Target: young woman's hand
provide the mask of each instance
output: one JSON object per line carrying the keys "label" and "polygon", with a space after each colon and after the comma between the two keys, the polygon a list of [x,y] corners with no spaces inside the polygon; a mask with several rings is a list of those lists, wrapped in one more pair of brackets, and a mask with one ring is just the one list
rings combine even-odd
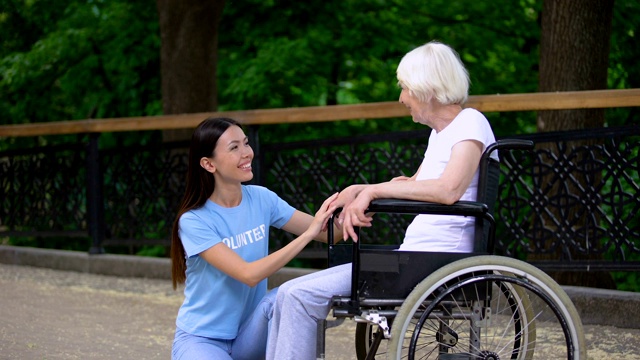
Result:
{"label": "young woman's hand", "polygon": [[[342,190],[334,201],[332,205],[335,205],[336,209],[339,208],[345,208],[349,206],[356,198],[361,191],[366,188],[367,185],[358,184],[360,185],[352,185]],[[344,220],[344,213],[342,212],[336,217],[335,221],[336,225],[341,228]],[[323,229],[326,229],[326,223],[323,227]]]}
{"label": "young woman's hand", "polygon": [[372,214],[366,214],[365,211],[368,207],[370,202],[372,199],[369,195],[367,190],[364,190],[359,193],[357,197],[346,206],[344,208],[340,215],[340,222],[342,226],[343,238],[345,240],[350,237],[353,241],[357,241],[358,239],[355,229],[355,227],[370,227],[373,219]]}
{"label": "young woman's hand", "polygon": [[338,206],[335,205],[335,201],[339,194],[337,192],[325,200],[316,213],[312,222],[308,228],[305,232],[308,235],[312,238],[315,238],[321,231],[325,230],[327,222],[330,216],[331,216]]}
{"label": "young woman's hand", "polygon": [[333,205],[337,208],[344,207],[351,203],[362,189],[364,185],[352,185],[339,192],[338,196],[334,200]]}

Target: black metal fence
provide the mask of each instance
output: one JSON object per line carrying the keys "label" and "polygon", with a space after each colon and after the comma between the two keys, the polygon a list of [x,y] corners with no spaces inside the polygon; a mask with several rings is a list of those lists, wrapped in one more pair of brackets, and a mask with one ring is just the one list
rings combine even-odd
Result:
{"label": "black metal fence", "polygon": [[[512,137],[532,139],[537,145],[533,152],[514,152],[501,154],[503,175],[496,212],[498,227],[497,251],[504,255],[529,259],[546,270],[640,270],[640,173],[639,168],[640,126],[553,133],[544,133]],[[91,252],[98,253],[113,246],[169,245],[170,228],[183,190],[186,167],[187,143],[158,144],[147,146],[99,148],[97,134],[84,137],[84,143],[0,153],[0,237],[60,238],[63,243],[71,238],[85,239]],[[255,182],[269,187],[298,209],[312,213],[327,196],[353,183],[370,183],[384,181],[400,174],[411,175],[420,163],[428,138],[428,131],[408,132],[283,144],[256,144]],[[408,219],[399,216],[376,220],[384,230],[368,235],[372,241],[389,241],[402,238]],[[300,257],[322,258],[326,255],[320,244],[313,244]],[[274,230],[272,247],[278,247],[290,240],[286,234]]]}

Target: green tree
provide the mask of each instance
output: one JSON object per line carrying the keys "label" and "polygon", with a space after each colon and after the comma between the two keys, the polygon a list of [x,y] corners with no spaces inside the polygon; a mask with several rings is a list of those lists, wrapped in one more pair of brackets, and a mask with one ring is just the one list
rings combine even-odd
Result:
{"label": "green tree", "polygon": [[38,0],[28,1],[2,0],[2,12],[0,16],[0,33],[3,45],[0,55],[0,114],[3,124],[29,123],[92,118],[119,117],[143,115],[156,115],[161,113],[158,51],[160,43],[157,16],[154,6],[146,2],[108,1]]}
{"label": "green tree", "polygon": [[[243,1],[169,0],[145,1],[107,0],[0,0],[0,121],[3,125],[79,119],[154,115],[183,112],[308,106],[393,101],[399,96],[394,73],[402,54],[432,39],[450,44],[459,52],[472,77],[471,95],[593,88],[580,84],[547,87],[543,81],[564,81],[562,71],[546,72],[555,52],[540,31],[542,5],[576,7],[565,16],[550,20],[552,25],[564,26],[581,19],[591,2],[524,0],[481,1],[471,0],[349,0],[339,1],[247,0]],[[605,33],[588,35],[600,37],[601,45],[610,39],[609,64],[603,64],[603,49],[598,49],[598,87],[603,87],[602,68],[607,67],[606,86],[610,88],[640,88],[640,68],[635,63],[640,54],[637,32],[640,2],[620,0],[614,3],[610,37]],[[264,126],[260,131],[261,141],[276,142],[418,128],[406,118],[369,121],[356,120],[335,123]],[[536,132],[536,113],[487,113],[496,133],[503,135]],[[638,108],[607,110],[604,121],[609,125],[639,123]],[[100,141],[159,142],[161,137],[144,133],[104,134]],[[579,41],[586,34],[574,34],[577,30],[571,27],[560,40]],[[2,139],[1,151],[29,139]],[[40,143],[63,142],[65,137],[40,139]],[[610,21],[609,8],[597,14]],[[576,54],[588,48],[576,48]]]}
{"label": "green tree", "polygon": [[[541,0],[482,2],[471,0],[420,0],[270,1],[249,0],[225,3],[217,34],[213,25],[197,26],[204,19],[214,24],[222,3],[197,0],[188,3],[165,1],[128,2],[121,0],[0,0],[0,95],[0,118],[3,124],[200,111],[217,108],[225,110],[343,104],[396,100],[398,95],[394,72],[401,55],[432,38],[450,44],[459,51],[471,74],[471,94],[515,93],[532,92],[538,90],[538,77]],[[635,26],[640,16],[640,4],[632,1],[619,1],[614,4],[608,83],[613,88],[638,86],[638,71],[635,63],[639,50]],[[263,141],[278,141],[327,136],[344,136],[361,133],[416,128],[405,119],[319,124],[270,126],[260,130]],[[495,113],[487,115],[500,135],[535,131],[535,113]],[[190,24],[189,31],[201,31],[203,35],[197,44],[219,38],[217,70],[213,58],[198,63],[190,61],[189,53],[206,45],[195,45],[195,36],[179,37]],[[164,51],[171,54],[165,70],[161,70],[161,18],[169,28],[176,36]],[[629,122],[635,110],[613,110],[608,124]],[[191,88],[202,87],[189,101],[169,89]],[[186,5],[209,4],[197,16]],[[167,108],[163,108],[161,91],[164,87]],[[203,74],[199,80],[181,74]],[[177,26],[167,19],[184,19]],[[174,85],[161,84],[161,71],[165,82],[173,81]]]}
{"label": "green tree", "polygon": [[[458,50],[471,72],[473,94],[530,92],[536,90],[537,74],[538,15],[541,4],[535,1],[504,1],[499,4],[473,1],[378,1],[370,0],[329,2],[313,0],[302,3],[294,1],[254,1],[227,3],[220,27],[219,60],[219,108],[226,110],[234,109],[329,105],[397,100],[399,92],[396,85],[395,70],[401,57],[411,49],[433,39],[448,43]],[[416,129],[410,121],[402,119],[315,125],[285,125],[261,130],[265,141],[281,141],[310,134],[324,136],[344,136],[364,132],[381,132],[393,129]],[[514,115],[504,114],[496,117],[501,121],[499,128],[507,133],[518,132],[523,123],[512,121]],[[533,124],[533,115],[529,114],[529,124]]]}
{"label": "green tree", "polygon": [[[217,110],[217,67],[218,24],[225,4],[225,0],[157,0],[161,39],[161,66],[163,114],[173,114],[207,112]],[[164,130],[163,134],[164,140],[176,140],[190,137],[191,130]]]}

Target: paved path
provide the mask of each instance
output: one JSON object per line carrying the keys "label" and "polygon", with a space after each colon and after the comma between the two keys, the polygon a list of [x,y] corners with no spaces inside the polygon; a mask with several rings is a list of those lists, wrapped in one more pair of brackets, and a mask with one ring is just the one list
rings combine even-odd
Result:
{"label": "paved path", "polygon": [[[182,300],[182,293],[172,291],[170,282],[166,280],[116,277],[22,266],[0,264],[0,359],[23,360],[85,359],[129,359],[133,360],[154,359],[170,359],[170,350],[177,310]],[[585,327],[590,359],[640,359],[640,330],[589,325]],[[353,340],[354,326],[352,321],[346,321],[342,326],[328,330],[327,359],[341,360],[354,359]]]}

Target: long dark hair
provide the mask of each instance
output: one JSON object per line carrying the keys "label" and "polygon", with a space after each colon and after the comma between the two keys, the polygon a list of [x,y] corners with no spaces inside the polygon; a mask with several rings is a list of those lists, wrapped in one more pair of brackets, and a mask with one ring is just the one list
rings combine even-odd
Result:
{"label": "long dark hair", "polygon": [[186,280],[186,254],[178,232],[180,218],[186,211],[202,207],[215,189],[215,181],[213,175],[201,167],[200,158],[214,156],[214,150],[221,135],[231,126],[242,126],[236,121],[229,118],[207,118],[197,126],[192,136],[189,153],[185,192],[180,204],[179,209],[173,224],[171,240],[172,280],[174,290]]}

